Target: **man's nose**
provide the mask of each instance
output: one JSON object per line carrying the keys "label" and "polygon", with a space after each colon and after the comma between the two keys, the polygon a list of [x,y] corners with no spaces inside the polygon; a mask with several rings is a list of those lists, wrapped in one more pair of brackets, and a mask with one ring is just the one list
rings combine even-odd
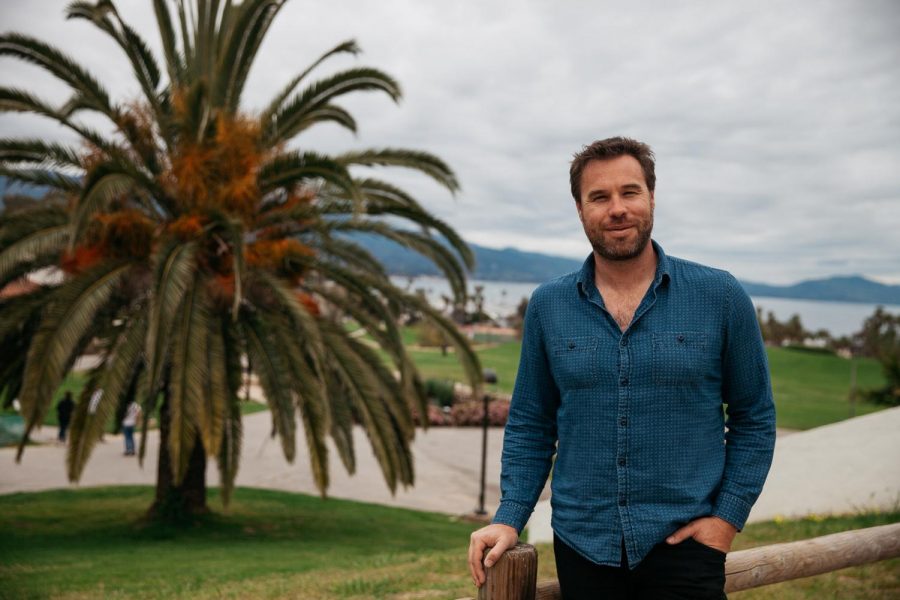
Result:
{"label": "man's nose", "polygon": [[623,199],[617,195],[611,197],[609,205],[609,211],[611,216],[620,217],[625,215],[627,211],[626,205]]}

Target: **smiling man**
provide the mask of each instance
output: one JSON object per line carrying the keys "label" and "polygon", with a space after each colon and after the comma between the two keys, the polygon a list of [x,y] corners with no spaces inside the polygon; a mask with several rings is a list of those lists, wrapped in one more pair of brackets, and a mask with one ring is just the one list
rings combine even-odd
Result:
{"label": "smiling man", "polygon": [[515,544],[537,501],[553,463],[552,522],[558,576],[564,599],[599,598],[724,598],[724,558],[760,492],[771,463],[775,436],[775,417],[766,357],[753,305],[735,278],[726,272],[666,255],[651,238],[655,201],[654,156],[647,144],[618,136],[593,143],[573,158],[569,181],[579,217],[593,250],[580,270],[543,285],[534,292],[526,314],[522,353],[502,450],[501,501],[492,524],[473,533],[469,550],[470,571],[477,586],[484,583],[484,565],[491,567],[505,550]]}

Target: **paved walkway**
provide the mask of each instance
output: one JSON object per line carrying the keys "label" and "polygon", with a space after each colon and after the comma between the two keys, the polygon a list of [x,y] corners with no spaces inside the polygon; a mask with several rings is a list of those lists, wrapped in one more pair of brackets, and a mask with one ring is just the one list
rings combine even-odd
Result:
{"label": "paved walkway", "polygon": [[[900,407],[804,432],[779,436],[772,470],[762,495],[750,516],[751,521],[816,514],[849,512],[873,508],[883,509],[896,508],[900,502]],[[413,445],[417,485],[391,495],[378,468],[364,432],[358,428],[353,432],[357,456],[357,475],[348,476],[332,447],[330,496],[454,514],[471,512],[478,500],[481,446],[480,428],[433,428],[425,432],[419,431]],[[296,464],[290,465],[284,460],[278,440],[269,439],[271,424],[269,412],[244,416],[245,436],[237,485],[317,494],[309,470],[304,440],[298,435]],[[0,449],[0,494],[69,487],[64,468],[65,448],[55,445],[56,429],[45,427],[32,437],[44,445],[28,447],[19,466],[14,463],[15,449]],[[147,460],[141,470],[134,458],[123,456],[122,436],[106,436],[106,443],[98,444],[79,485],[152,484],[155,480],[158,433],[149,433]],[[499,499],[499,461],[503,431],[497,427],[489,430],[486,507],[493,511]],[[532,540],[549,532],[549,502],[540,502],[531,523]],[[219,479],[214,462],[210,465],[207,480],[214,485]]]}
{"label": "paved walkway", "polygon": [[[357,427],[354,432],[357,466],[357,474],[349,477],[334,448],[329,442],[331,482],[328,491],[329,497],[345,498],[394,506],[457,514],[471,512],[478,502],[482,434],[480,428],[431,428],[427,431],[418,431],[413,444],[416,485],[391,495],[363,430]],[[271,420],[268,411],[244,416],[244,442],[236,485],[318,494],[309,467],[305,440],[298,429],[297,455],[293,466],[285,461],[279,440],[270,438]],[[69,487],[64,464],[65,448],[55,443],[57,428],[45,427],[31,436],[43,445],[27,447],[20,464],[14,464],[15,448],[0,448],[0,494]],[[153,484],[155,480],[159,439],[158,432],[150,431],[144,467],[140,469],[135,458],[123,456],[124,444],[122,437],[106,435],[105,442],[96,446],[81,479],[80,486],[135,484]],[[499,501],[499,459],[503,433],[499,427],[489,429],[486,507],[492,511]],[[217,486],[219,475],[214,460],[208,467],[207,482]]]}

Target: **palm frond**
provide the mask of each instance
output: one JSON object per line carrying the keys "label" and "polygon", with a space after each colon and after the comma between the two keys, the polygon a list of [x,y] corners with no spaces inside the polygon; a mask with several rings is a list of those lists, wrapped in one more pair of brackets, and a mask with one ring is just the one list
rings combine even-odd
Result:
{"label": "palm frond", "polygon": [[55,108],[26,91],[15,88],[0,87],[0,112],[24,112],[33,113],[53,120],[67,127],[98,148],[105,150],[114,146],[100,134],[82,125],[73,122],[65,112]]}
{"label": "palm frond", "polygon": [[335,161],[323,155],[311,152],[303,152],[295,151],[282,154],[265,164],[258,175],[258,183],[261,193],[265,195],[280,187],[286,187],[291,188],[296,186],[313,184],[320,180],[327,181],[341,190],[349,196],[358,197],[358,191],[346,168]]}
{"label": "palm frond", "polygon": [[[209,345],[209,322],[210,318],[202,281],[193,281],[186,292],[173,327],[168,400],[169,424],[168,446],[174,484],[180,485],[186,472],[194,447],[206,402],[205,397],[208,391]],[[215,414],[209,414],[207,424],[210,431],[216,430]]]}
{"label": "palm frond", "polygon": [[301,346],[303,338],[291,327],[291,323],[285,321],[282,327],[276,327],[275,332],[281,349],[285,356],[292,387],[295,393],[301,421],[303,423],[313,476],[317,488],[324,497],[329,482],[328,461],[328,451],[325,442],[325,435],[328,431],[327,404],[327,395],[322,374],[313,370],[311,358]]}
{"label": "palm frond", "polygon": [[93,220],[97,213],[107,211],[111,202],[121,196],[129,192],[135,186],[135,182],[130,175],[117,172],[111,172],[107,168],[94,170],[91,177],[86,181],[73,216],[71,244],[74,244],[81,239],[83,233],[89,223]]}
{"label": "palm frond", "polygon": [[372,149],[345,153],[336,157],[337,161],[347,166],[357,165],[368,166],[397,166],[417,170],[427,175],[452,192],[459,190],[459,183],[455,175],[446,163],[436,156],[428,152],[389,148],[376,150]]}
{"label": "palm frond", "polygon": [[45,69],[67,84],[83,98],[85,105],[111,117],[115,112],[110,103],[109,95],[96,79],[72,59],[59,50],[38,39],[18,33],[8,33],[0,37],[0,56],[11,56],[37,65]]}
{"label": "palm frond", "polygon": [[155,396],[161,381],[163,368],[167,361],[169,342],[175,315],[196,272],[196,245],[192,243],[180,244],[173,241],[165,245],[155,256],[156,266],[155,283],[150,301],[150,313],[145,351],[149,375],[147,394],[151,397]]}
{"label": "palm frond", "polygon": [[43,421],[44,416],[78,346],[92,325],[94,316],[109,299],[115,287],[128,269],[130,265],[114,262],[103,264],[62,286],[55,292],[41,320],[40,327],[29,348],[21,397],[22,413],[26,420],[26,430],[17,452],[17,462],[21,457],[25,443],[32,429]]}
{"label": "palm frond", "polygon": [[291,134],[292,138],[297,135],[316,124],[330,122],[335,123],[355,133],[357,132],[357,127],[356,122],[350,113],[341,107],[334,104],[326,104],[309,111],[300,119],[295,124]]}
{"label": "palm frond", "polygon": [[4,407],[19,397],[24,375],[27,354],[30,342],[38,330],[41,312],[52,289],[48,287],[41,287],[31,293],[5,299],[0,304],[0,397],[4,398]]}
{"label": "palm frond", "polygon": [[356,56],[361,50],[353,39],[343,42],[326,52],[286,85],[275,97],[261,114],[261,123],[267,123],[273,114],[275,114],[300,83],[304,79],[318,66],[330,57],[342,53],[350,53]]}
{"label": "palm frond", "polygon": [[438,241],[427,235],[397,229],[384,222],[360,219],[349,220],[331,221],[324,225],[329,229],[335,231],[357,231],[377,234],[421,254],[436,264],[447,278],[454,295],[458,299],[466,298],[465,274],[453,254]]}
{"label": "palm frond", "polygon": [[208,340],[207,370],[208,376],[201,409],[198,414],[198,423],[202,441],[207,455],[212,456],[218,456],[221,452],[220,446],[225,432],[226,421],[228,417],[231,394],[228,384],[228,365],[226,353],[226,343],[220,319],[211,314],[208,322],[209,330],[206,335]]}
{"label": "palm frond", "polygon": [[381,91],[387,94],[396,102],[401,95],[399,84],[392,78],[379,70],[368,68],[355,68],[340,72],[325,79],[313,83],[282,105],[280,109],[273,113],[268,121],[263,123],[263,144],[274,145],[289,140],[296,134],[298,125],[303,123],[309,112],[330,103],[335,97],[355,91]]}
{"label": "palm frond", "polygon": [[67,224],[57,225],[35,231],[9,245],[5,245],[0,252],[0,287],[9,281],[11,274],[18,275],[21,267],[36,266],[45,266],[39,263],[35,266],[35,261],[45,258],[56,257],[65,247],[69,240],[71,233],[71,226]]}
{"label": "palm frond", "polygon": [[4,167],[0,167],[0,176],[4,176],[9,180],[19,182],[36,186],[47,187],[66,193],[74,193],[79,191],[80,187],[78,181],[67,175],[51,169],[12,169]]}
{"label": "palm frond", "polygon": [[160,107],[156,89],[160,81],[160,70],[148,46],[138,34],[122,20],[115,7],[109,0],[100,0],[95,4],[82,1],[73,2],[67,7],[66,14],[69,19],[78,18],[87,20],[93,23],[115,40],[125,53],[131,63],[133,71],[147,100],[154,109],[158,117],[160,117]]}
{"label": "palm frond", "polygon": [[239,394],[243,369],[241,363],[242,347],[238,324],[227,318],[220,318],[218,322],[224,347],[224,356],[227,391],[226,413],[223,425],[222,438],[219,448],[218,463],[223,504],[227,506],[231,497],[238,468],[242,442],[242,425]]}
{"label": "palm frond", "polygon": [[274,18],[284,3],[284,0],[245,0],[238,7],[224,51],[219,58],[218,71],[221,75],[218,79],[219,87],[214,90],[213,100],[216,106],[221,106],[230,112],[236,111],[249,71],[256,56],[260,45]]}
{"label": "palm frond", "polygon": [[280,439],[285,458],[292,463],[296,452],[295,433],[296,429],[294,405],[291,388],[283,353],[278,345],[273,322],[269,323],[263,313],[247,310],[241,312],[240,320],[243,325],[243,332],[247,342],[247,350],[254,371],[258,374],[260,383],[269,405],[272,416],[274,429],[273,433],[277,433]]}
{"label": "palm frond", "polygon": [[[142,309],[130,315],[109,354],[104,357],[97,376],[90,379],[94,385],[86,386],[72,419],[67,456],[67,466],[69,481],[78,482],[95,444],[100,438],[121,399],[130,386],[140,361],[147,324],[146,309]],[[101,393],[96,402],[91,402],[91,397],[95,391]]]}
{"label": "palm frond", "polygon": [[184,78],[184,66],[182,58],[179,53],[176,35],[168,9],[166,0],[153,0],[153,4],[157,23],[164,52],[166,67],[168,71],[170,81],[172,85],[182,85]]}
{"label": "palm frond", "polygon": [[329,346],[332,350],[335,359],[328,365],[340,386],[334,391],[343,390],[353,404],[369,437],[376,458],[382,471],[385,481],[392,493],[395,493],[398,482],[406,486],[412,483],[412,465],[407,436],[400,430],[383,403],[383,393],[377,377],[371,370],[371,365],[361,359],[347,343],[346,334],[335,327],[330,329],[326,335]]}
{"label": "palm frond", "polygon": [[389,214],[405,218],[427,229],[433,229],[439,232],[449,242],[451,246],[460,256],[469,270],[473,270],[475,266],[474,254],[462,238],[446,223],[427,212],[417,201],[400,189],[388,183],[370,178],[357,181],[357,185],[366,199],[367,212],[372,215]]}
{"label": "palm frond", "polygon": [[6,139],[0,139],[0,163],[14,164],[19,163],[36,163],[60,167],[76,167],[80,169],[82,165],[79,155],[71,148],[61,144],[45,142],[39,139]]}

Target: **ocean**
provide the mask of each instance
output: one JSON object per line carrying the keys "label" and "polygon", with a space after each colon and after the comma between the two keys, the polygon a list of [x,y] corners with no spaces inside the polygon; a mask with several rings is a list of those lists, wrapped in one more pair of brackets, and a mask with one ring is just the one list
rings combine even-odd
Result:
{"label": "ocean", "polygon": [[[779,321],[785,321],[793,315],[798,314],[805,329],[811,331],[826,329],[835,337],[852,334],[860,330],[865,319],[875,311],[876,304],[789,299],[783,298],[751,297],[755,306],[762,309],[765,315],[771,310]],[[539,284],[532,283],[468,280],[469,294],[473,294],[476,286],[483,286],[486,312],[495,317],[504,317],[514,313],[522,298],[528,298]],[[433,306],[441,308],[445,305],[442,296],[450,296],[450,289],[446,280],[438,277],[407,277],[393,276],[392,280],[394,284],[411,292],[422,289]],[[900,315],[900,305],[882,305],[889,312]]]}

